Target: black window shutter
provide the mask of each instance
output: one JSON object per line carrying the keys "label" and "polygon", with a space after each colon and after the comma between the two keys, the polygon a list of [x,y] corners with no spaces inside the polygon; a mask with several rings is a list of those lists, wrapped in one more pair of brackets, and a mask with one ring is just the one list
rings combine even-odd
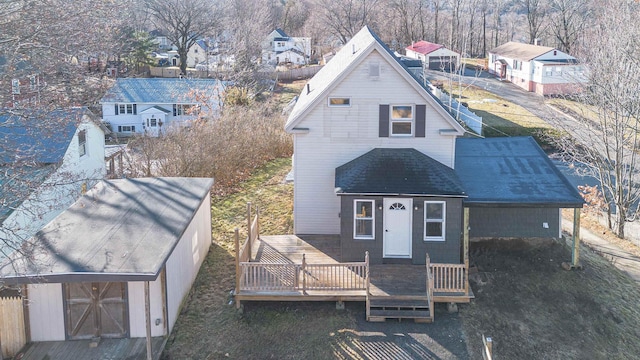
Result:
{"label": "black window shutter", "polygon": [[133,132],[135,132],[135,126],[131,126],[132,133]]}
{"label": "black window shutter", "polygon": [[115,104],[115,115],[116,115],[120,114],[118,113],[119,107],[118,109],[118,104]]}
{"label": "black window shutter", "polygon": [[136,115],[137,115],[137,104],[133,104],[133,114]]}
{"label": "black window shutter", "polygon": [[389,105],[379,105],[379,137],[389,137]]}
{"label": "black window shutter", "polygon": [[425,137],[426,129],[426,105],[416,105],[415,137]]}
{"label": "black window shutter", "polygon": [[118,132],[122,132],[122,126],[118,126]]}

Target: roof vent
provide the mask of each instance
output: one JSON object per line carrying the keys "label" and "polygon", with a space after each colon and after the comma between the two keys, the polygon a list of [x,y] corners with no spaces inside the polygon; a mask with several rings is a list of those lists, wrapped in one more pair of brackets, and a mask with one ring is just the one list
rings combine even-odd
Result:
{"label": "roof vent", "polygon": [[310,92],[310,84],[308,83],[306,84],[307,94],[311,93]]}
{"label": "roof vent", "polygon": [[355,54],[356,52],[355,44],[352,44],[352,54]]}

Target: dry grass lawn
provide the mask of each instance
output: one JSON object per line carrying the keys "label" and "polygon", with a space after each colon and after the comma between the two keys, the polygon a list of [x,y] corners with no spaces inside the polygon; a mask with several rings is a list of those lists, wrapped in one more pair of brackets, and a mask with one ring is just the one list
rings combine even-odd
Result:
{"label": "dry grass lawn", "polygon": [[[640,353],[640,307],[637,301],[640,297],[638,286],[604,259],[584,247],[581,251],[585,270],[568,272],[560,269],[560,262],[570,260],[570,251],[567,245],[556,242],[533,244],[519,241],[472,244],[471,259],[480,271],[472,276],[472,285],[476,298],[470,305],[460,305],[459,316],[472,360],[480,357],[481,334],[493,337],[495,356],[504,359],[633,359]],[[167,344],[163,359],[392,359],[394,350],[377,349],[373,358],[353,344],[362,344],[357,323],[364,305],[348,306],[346,311],[336,311],[333,303],[310,303],[306,304],[270,303],[247,304],[244,314],[238,313],[230,303],[234,282],[233,231],[237,226],[246,237],[245,201],[254,201],[262,210],[261,230],[265,234],[291,233],[292,185],[281,183],[290,168],[290,159],[279,159],[262,168],[234,194],[213,199],[213,233],[214,243]],[[410,327],[414,332],[416,324],[389,322],[377,325],[380,329]],[[418,324],[427,332],[445,317],[436,313],[435,324]]]}

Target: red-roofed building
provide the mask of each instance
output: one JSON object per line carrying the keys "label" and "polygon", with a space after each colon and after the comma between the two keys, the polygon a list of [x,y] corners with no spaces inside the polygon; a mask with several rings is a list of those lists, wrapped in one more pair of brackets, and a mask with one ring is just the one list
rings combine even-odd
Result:
{"label": "red-roofed building", "polygon": [[453,51],[448,49],[443,45],[433,43],[422,40],[406,47],[406,56],[412,58],[420,60],[428,64],[428,68],[434,70],[452,70],[458,67],[460,55]]}

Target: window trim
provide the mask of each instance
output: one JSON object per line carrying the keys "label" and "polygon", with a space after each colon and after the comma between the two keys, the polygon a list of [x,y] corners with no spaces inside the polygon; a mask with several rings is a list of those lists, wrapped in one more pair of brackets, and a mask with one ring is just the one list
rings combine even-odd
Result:
{"label": "window trim", "polygon": [[[446,201],[424,201],[423,227],[423,237],[424,241],[435,241],[442,242],[446,241]],[[442,219],[427,219],[427,204],[442,204]],[[442,224],[442,236],[427,236],[427,222],[437,222]]]}
{"label": "window trim", "polygon": [[[389,105],[389,137],[414,137],[415,131],[416,108],[414,104],[398,104],[394,105]],[[396,107],[401,107],[403,106],[407,106],[411,108],[411,117],[409,121],[408,118],[393,118],[393,109]],[[411,132],[408,134],[397,134],[393,132],[393,127],[394,123],[410,123],[411,127]]]}
{"label": "window trim", "polygon": [[[375,213],[376,209],[375,204],[375,200],[363,199],[354,199],[353,204],[353,238],[357,240],[375,240]],[[360,218],[356,217],[357,211],[357,207],[358,203],[367,202],[371,204],[371,218]],[[371,221],[371,227],[372,235],[357,235],[356,231],[358,220],[363,221]]]}
{"label": "window trim", "polygon": [[[351,107],[351,98],[349,97],[342,97],[336,96],[334,97],[328,97],[328,98],[327,102],[329,107]],[[333,99],[340,100],[346,100],[346,103],[344,104],[333,104],[332,101]]]}

